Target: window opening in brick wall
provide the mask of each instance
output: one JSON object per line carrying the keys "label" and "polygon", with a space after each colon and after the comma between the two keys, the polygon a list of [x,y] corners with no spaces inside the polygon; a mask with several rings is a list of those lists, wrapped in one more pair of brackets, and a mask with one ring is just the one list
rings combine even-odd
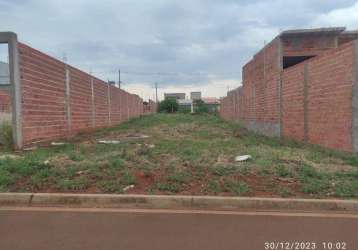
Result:
{"label": "window opening in brick wall", "polygon": [[313,57],[315,56],[284,56],[283,59],[283,68],[285,69],[300,63]]}
{"label": "window opening in brick wall", "polygon": [[4,133],[9,132],[7,124],[11,125],[11,96],[9,92],[10,77],[9,64],[9,60],[8,43],[0,43],[0,146],[4,144]]}
{"label": "window opening in brick wall", "polygon": [[9,64],[9,63],[8,44],[6,43],[0,43],[0,85],[6,85],[10,84]]}

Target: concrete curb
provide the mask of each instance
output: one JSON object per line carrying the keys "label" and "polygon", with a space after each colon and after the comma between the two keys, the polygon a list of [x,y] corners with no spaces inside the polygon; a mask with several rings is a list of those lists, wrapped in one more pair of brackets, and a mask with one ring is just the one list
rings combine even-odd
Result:
{"label": "concrete curb", "polygon": [[110,208],[143,209],[174,209],[178,210],[182,209],[199,210],[241,211],[271,211],[294,212],[344,212],[358,214],[358,200],[329,200],[307,199],[258,198],[234,197],[189,196],[175,196],[153,195],[120,195],[98,194],[57,194],[35,193],[0,193],[0,207],[22,206],[23,207],[58,207],[81,208]]}

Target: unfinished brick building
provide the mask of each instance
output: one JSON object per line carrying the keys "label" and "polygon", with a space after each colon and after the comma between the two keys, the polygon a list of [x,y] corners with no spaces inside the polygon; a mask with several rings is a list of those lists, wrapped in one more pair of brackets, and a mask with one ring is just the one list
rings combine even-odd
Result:
{"label": "unfinished brick building", "polygon": [[[16,34],[11,32],[0,32],[0,43],[8,43],[9,59],[9,84],[0,86],[0,112],[12,112],[12,122],[14,142],[16,148],[20,149],[31,144],[70,137],[80,132],[111,126],[144,114],[143,100],[138,96],[124,91],[80,70],[47,55],[22,43],[18,42]],[[151,102],[152,108],[147,112],[155,112],[155,104]]]}
{"label": "unfinished brick building", "polygon": [[342,27],[330,28],[295,30],[284,31],[254,56],[252,60],[243,67],[243,75],[242,86],[228,93],[221,103],[221,116],[225,119],[237,121],[254,131],[270,136],[285,137],[344,151],[358,152],[358,31],[347,31]]}

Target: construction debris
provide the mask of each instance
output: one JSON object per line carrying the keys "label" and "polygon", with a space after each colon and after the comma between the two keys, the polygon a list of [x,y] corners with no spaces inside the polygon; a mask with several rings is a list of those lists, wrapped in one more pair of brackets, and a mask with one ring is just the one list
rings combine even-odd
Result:
{"label": "construction debris", "polygon": [[124,188],[123,189],[124,193],[125,192],[129,190],[134,188],[136,186],[134,185],[131,185],[127,186]]}
{"label": "construction debris", "polygon": [[60,142],[51,142],[51,146],[62,146],[67,144],[68,143]]}
{"label": "construction debris", "polygon": [[12,159],[15,159],[19,158],[19,156],[11,154],[4,154],[6,155],[1,155],[0,158],[0,160],[10,159],[14,160]]}
{"label": "construction debris", "polygon": [[130,134],[126,136],[126,139],[142,139],[149,138],[149,137],[148,135],[140,134]]}
{"label": "construction debris", "polygon": [[23,149],[23,151],[33,151],[37,149],[39,147],[36,146],[32,146],[34,147],[28,147]]}
{"label": "construction debris", "polygon": [[155,145],[153,144],[144,144],[147,148],[151,148],[149,149],[155,148]]}
{"label": "construction debris", "polygon": [[98,143],[101,144],[118,144],[121,142],[117,140],[99,140]]}
{"label": "construction debris", "polygon": [[252,156],[250,155],[240,155],[242,156],[237,156],[235,159],[236,162],[239,162],[246,161],[252,158]]}

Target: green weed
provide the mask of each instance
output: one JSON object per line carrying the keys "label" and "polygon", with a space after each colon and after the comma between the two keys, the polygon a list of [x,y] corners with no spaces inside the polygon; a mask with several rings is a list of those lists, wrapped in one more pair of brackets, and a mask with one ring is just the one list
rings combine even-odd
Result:
{"label": "green weed", "polygon": [[224,182],[223,187],[224,185],[224,189],[226,192],[230,192],[233,193],[237,195],[246,195],[250,192],[250,188],[245,182],[237,181],[229,179],[225,179]]}
{"label": "green weed", "polygon": [[181,187],[180,184],[176,183],[175,183],[160,182],[156,184],[157,189],[160,191],[168,192],[173,193],[177,193],[179,192]]}
{"label": "green weed", "polygon": [[13,145],[13,144],[12,126],[10,122],[4,121],[0,121],[0,145],[4,145],[2,146],[7,149],[11,149]]}
{"label": "green weed", "polygon": [[89,187],[89,180],[85,177],[78,177],[80,178],[70,179],[60,179],[57,181],[57,185],[56,185],[58,189],[66,191],[79,191],[84,190]]}

